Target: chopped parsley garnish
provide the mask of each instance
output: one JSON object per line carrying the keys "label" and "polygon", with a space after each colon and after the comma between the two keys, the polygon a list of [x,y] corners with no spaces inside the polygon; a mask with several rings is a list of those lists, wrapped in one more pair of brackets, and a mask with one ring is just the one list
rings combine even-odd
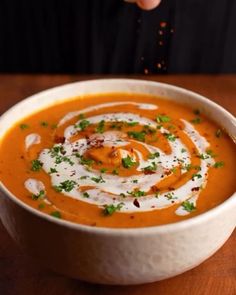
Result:
{"label": "chopped parsley garnish", "polygon": [[132,180],[132,183],[138,183],[138,181],[139,180],[136,179]]}
{"label": "chopped parsley garnish", "polygon": [[33,194],[32,197],[32,199],[35,200],[42,199],[45,195],[45,191],[43,190],[39,190],[41,191],[37,194]]}
{"label": "chopped parsley garnish", "polygon": [[44,209],[45,208],[45,204],[44,203],[40,203],[38,206],[39,209]]}
{"label": "chopped parsley garnish", "polygon": [[56,218],[59,218],[60,220],[61,216],[61,213],[58,211],[54,211],[50,213],[50,215]]}
{"label": "chopped parsley garnish", "polygon": [[170,117],[169,117],[165,115],[158,115],[156,119],[157,123],[166,123],[171,121]]}
{"label": "chopped parsley garnish", "polygon": [[82,120],[83,119],[85,118],[85,115],[81,113],[81,114],[78,115],[78,119]]}
{"label": "chopped parsley garnish", "polygon": [[49,174],[57,173],[58,171],[54,168],[50,168]]}
{"label": "chopped parsley garnish", "polygon": [[49,125],[48,122],[44,121],[40,122],[40,125],[43,127],[47,127]]}
{"label": "chopped parsley garnish", "polygon": [[139,141],[144,142],[145,140],[145,138],[146,132],[143,131],[139,132],[135,131],[128,131],[128,136]]}
{"label": "chopped parsley garnish", "polygon": [[124,203],[120,203],[116,205],[113,204],[107,205],[104,206],[104,210],[103,211],[104,215],[109,216],[107,215],[112,215],[114,212],[119,211],[121,211],[119,210],[123,207]]}
{"label": "chopped parsley garnish", "polygon": [[20,129],[24,130],[29,128],[29,125],[28,125],[24,123],[22,123],[21,125],[20,123],[20,127],[19,125]]}
{"label": "chopped parsley garnish", "polygon": [[58,192],[62,192],[64,190],[66,192],[70,192],[75,187],[77,183],[75,181],[71,180],[67,180],[63,182],[61,182],[59,186],[54,186],[55,190]]}
{"label": "chopped parsley garnish", "polygon": [[74,163],[71,159],[66,156],[64,156],[58,155],[57,157],[56,155],[55,163],[58,164],[63,163],[61,162],[66,162],[69,163],[72,167],[74,164]]}
{"label": "chopped parsley garnish", "polygon": [[137,198],[140,197],[145,196],[146,195],[144,191],[136,190],[138,191],[126,192],[133,197]]}
{"label": "chopped parsley garnish", "polygon": [[112,172],[113,175],[119,175],[118,169],[114,169]]}
{"label": "chopped parsley garnish", "polygon": [[108,169],[106,168],[101,168],[100,171],[102,173],[106,173]]}
{"label": "chopped parsley garnish", "polygon": [[122,163],[123,167],[128,169],[137,164],[136,163],[136,162],[132,160],[133,159],[129,156],[125,157],[127,158],[122,158]]}
{"label": "chopped parsley garnish", "polygon": [[79,178],[82,180],[87,179],[89,176],[84,175]]}
{"label": "chopped parsley garnish", "polygon": [[217,156],[216,155],[212,150],[207,150],[206,153],[213,158]]}
{"label": "chopped parsley garnish", "polygon": [[148,172],[149,171],[154,172],[152,171],[156,171],[157,167],[156,163],[154,162],[152,162],[151,165],[145,167],[141,170]]}
{"label": "chopped parsley garnish", "polygon": [[187,151],[185,148],[182,148],[181,151],[181,153],[183,153]]}
{"label": "chopped parsley garnish", "polygon": [[37,172],[35,171],[40,171],[43,165],[44,164],[40,161],[36,159],[36,160],[31,161],[32,167],[31,165],[31,170]]}
{"label": "chopped parsley garnish", "polygon": [[138,125],[138,122],[127,122],[127,125],[130,126],[134,126]]}
{"label": "chopped parsley garnish", "polygon": [[91,166],[94,162],[94,160],[85,158],[82,156],[78,154],[76,154],[76,157],[80,158],[80,164],[83,165]]}
{"label": "chopped parsley garnish", "polygon": [[187,200],[188,201],[185,201],[181,204],[184,210],[188,212],[192,212],[192,211],[196,210],[196,208],[193,202],[191,202]]}
{"label": "chopped parsley garnish", "polygon": [[156,153],[149,154],[148,158],[150,159],[154,159],[160,157],[160,153],[158,152],[154,152]]}
{"label": "chopped parsley garnish", "polygon": [[194,124],[200,124],[202,121],[203,120],[199,117],[195,117],[197,118],[192,119],[190,122]]}
{"label": "chopped parsley garnish", "polygon": [[219,138],[222,136],[222,130],[221,129],[217,129],[215,133],[215,135],[218,139]]}
{"label": "chopped parsley garnish", "polygon": [[169,133],[164,133],[164,136],[170,141],[174,142],[176,139],[176,138],[173,134]]}
{"label": "chopped parsley garnish", "polygon": [[105,129],[105,122],[106,121],[102,120],[98,123],[97,129],[96,127],[96,132],[100,133],[104,133]]}
{"label": "chopped parsley garnish", "polygon": [[224,166],[224,162],[222,161],[218,162],[214,162],[216,163],[212,166],[215,168],[220,168]]}
{"label": "chopped parsley garnish", "polygon": [[89,198],[90,196],[88,192],[84,192],[83,195],[84,198]]}
{"label": "chopped parsley garnish", "polygon": [[198,179],[201,178],[203,177],[199,174],[193,174],[192,176],[192,180],[193,180],[196,178]]}
{"label": "chopped parsley garnish", "polygon": [[105,183],[104,178],[103,180],[102,176],[98,177],[91,177],[91,180],[97,183]]}
{"label": "chopped parsley garnish", "polygon": [[81,120],[77,125],[76,123],[75,128],[80,128],[81,131],[84,131],[90,124],[90,122],[88,120],[85,119]]}
{"label": "chopped parsley garnish", "polygon": [[163,196],[165,197],[169,200],[177,199],[177,197],[174,197],[173,193],[168,193]]}

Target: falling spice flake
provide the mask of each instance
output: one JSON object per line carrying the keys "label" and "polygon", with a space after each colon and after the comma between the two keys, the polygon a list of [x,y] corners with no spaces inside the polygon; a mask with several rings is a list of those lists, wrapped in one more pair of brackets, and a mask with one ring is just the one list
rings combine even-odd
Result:
{"label": "falling spice flake", "polygon": [[160,23],[160,27],[162,28],[166,28],[167,24],[167,22],[163,21],[161,22]]}

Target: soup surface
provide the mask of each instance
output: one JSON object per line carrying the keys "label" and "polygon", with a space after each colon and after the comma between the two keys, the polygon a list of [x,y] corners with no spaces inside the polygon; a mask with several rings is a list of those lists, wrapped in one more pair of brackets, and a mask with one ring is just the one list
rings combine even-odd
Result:
{"label": "soup surface", "polygon": [[236,176],[234,172],[236,164],[235,145],[229,136],[218,126],[202,115],[201,109],[192,109],[169,100],[146,95],[128,94],[121,93],[80,97],[68,100],[33,114],[15,125],[4,137],[0,146],[0,179],[6,187],[20,199],[32,207],[55,217],[87,225],[105,227],[143,227],[177,222],[204,212],[220,204],[235,192]]}

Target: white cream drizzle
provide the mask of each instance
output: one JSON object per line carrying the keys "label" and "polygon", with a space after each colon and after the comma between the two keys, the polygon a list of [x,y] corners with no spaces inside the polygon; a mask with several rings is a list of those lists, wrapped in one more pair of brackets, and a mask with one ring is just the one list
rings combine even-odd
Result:
{"label": "white cream drizzle", "polygon": [[112,107],[124,105],[132,105],[136,106],[140,109],[150,110],[154,110],[158,108],[158,106],[153,104],[138,103],[129,101],[123,101],[119,102],[105,103],[89,107],[79,111],[75,111],[67,113],[59,122],[58,126],[60,126],[64,124],[68,121],[81,114],[84,114],[104,108]]}
{"label": "white cream drizzle", "polygon": [[[188,181],[182,186],[170,192],[157,195],[154,194],[137,198],[140,206],[136,207],[133,202],[135,197],[128,195],[136,189],[141,191],[148,192],[151,187],[166,177],[165,171],[177,167],[180,162],[184,165],[190,164],[190,154],[186,146],[177,137],[175,141],[169,141],[172,152],[169,156],[161,150],[148,144],[138,141],[151,153],[159,152],[160,156],[154,159],[145,160],[142,155],[138,150],[134,150],[139,163],[137,170],[142,171],[144,167],[148,166],[154,163],[158,166],[155,173],[147,175],[143,173],[139,175],[135,175],[128,177],[122,177],[117,175],[103,174],[93,169],[88,168],[80,163],[80,161],[73,151],[82,155],[86,152],[92,142],[98,138],[103,138],[103,145],[124,147],[130,143],[125,134],[118,131],[108,131],[101,134],[93,134],[89,141],[86,139],[80,139],[72,143],[69,142],[69,138],[80,130],[73,125],[67,127],[64,134],[66,139],[65,143],[56,145],[63,148],[64,152],[58,155],[69,158],[70,162],[66,161],[56,164],[49,149],[46,149],[41,152],[39,159],[43,164],[43,169],[49,174],[51,168],[57,169],[57,173],[50,174],[51,180],[53,186],[59,186],[63,182],[68,180],[76,182],[75,186],[70,192],[62,191],[64,195],[89,203],[103,206],[106,204],[112,204],[116,205],[122,202],[124,204],[120,211],[123,212],[133,212],[148,211],[165,208],[176,204],[180,204],[185,201],[191,199],[196,204],[200,191],[195,192],[192,188],[199,187],[203,188],[207,181],[209,167],[214,164],[214,160],[210,158],[201,161],[199,175]],[[95,124],[103,120],[111,122],[137,122],[141,125],[148,125],[156,129],[157,123],[147,118],[142,117],[136,114],[120,112],[100,115],[86,118],[90,123]],[[158,106],[131,102],[118,102],[102,104],[79,111],[69,113],[58,123],[61,125],[76,116],[99,109],[106,107],[129,104],[135,105],[139,108],[152,109],[156,109]],[[201,136],[192,124],[182,119],[184,126],[184,131],[195,145],[200,154],[204,154],[209,144],[205,138]],[[95,188],[87,190],[89,197],[85,198],[79,188],[81,186],[92,186]],[[127,151],[124,149],[119,149],[123,157],[127,156]],[[176,210],[176,214],[183,215],[183,207]],[[160,133],[168,133],[170,132],[161,127]],[[181,174],[187,173],[185,169],[182,169]],[[99,179],[101,180],[97,183],[92,179]]]}
{"label": "white cream drizzle", "polygon": [[27,135],[25,139],[25,149],[27,150],[33,145],[39,144],[41,141],[41,136],[39,134],[35,133],[30,133],[32,134]]}

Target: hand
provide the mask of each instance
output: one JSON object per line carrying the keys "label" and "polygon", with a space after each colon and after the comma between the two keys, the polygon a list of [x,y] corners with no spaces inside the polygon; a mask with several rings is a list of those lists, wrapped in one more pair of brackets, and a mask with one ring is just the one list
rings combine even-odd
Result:
{"label": "hand", "polygon": [[145,10],[150,10],[155,8],[160,4],[161,0],[125,0],[126,2],[130,2],[135,3],[141,8]]}

